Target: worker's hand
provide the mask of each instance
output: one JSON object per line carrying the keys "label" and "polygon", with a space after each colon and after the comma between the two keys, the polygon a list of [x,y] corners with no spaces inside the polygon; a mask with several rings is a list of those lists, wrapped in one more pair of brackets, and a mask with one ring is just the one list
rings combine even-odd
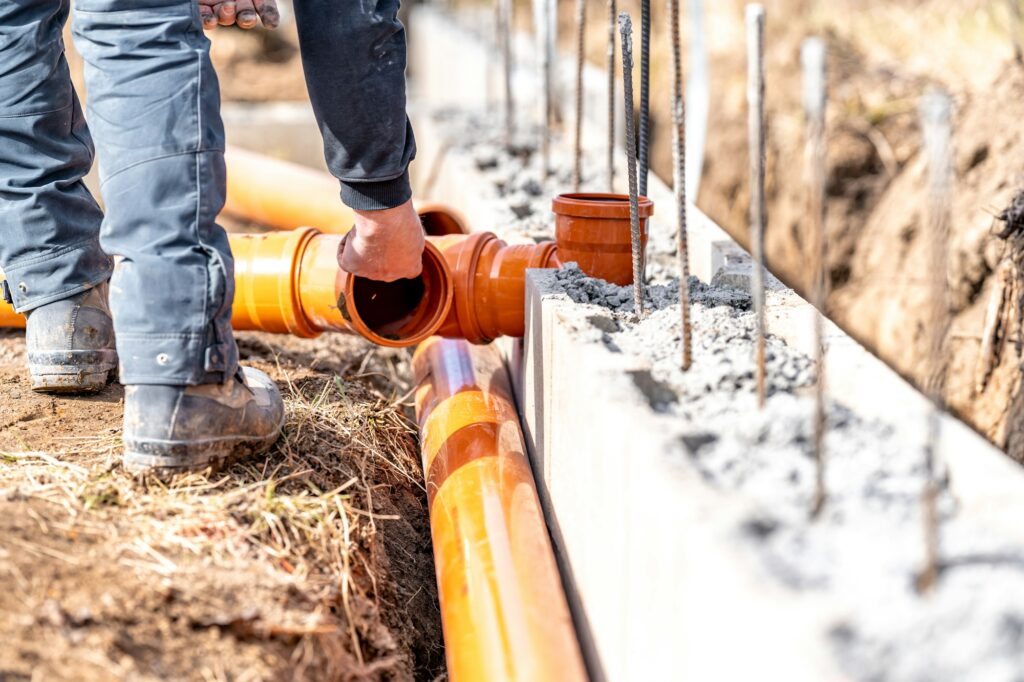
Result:
{"label": "worker's hand", "polygon": [[210,30],[215,28],[219,25],[226,26],[235,24],[244,29],[250,29],[256,27],[258,15],[265,28],[276,29],[280,20],[280,15],[277,7],[276,0],[197,0],[204,29]]}
{"label": "worker's hand", "polygon": [[389,282],[405,278],[414,278],[421,274],[425,239],[421,222],[410,200],[395,208],[370,211],[356,211],[355,225],[345,239],[338,259],[342,269],[355,275],[375,280]]}

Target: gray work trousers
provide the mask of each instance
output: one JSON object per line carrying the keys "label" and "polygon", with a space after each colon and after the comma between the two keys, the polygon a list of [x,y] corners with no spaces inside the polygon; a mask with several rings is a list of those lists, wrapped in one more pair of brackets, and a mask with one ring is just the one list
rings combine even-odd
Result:
{"label": "gray work trousers", "polygon": [[[225,194],[224,131],[220,115],[219,87],[195,0],[75,0],[74,37],[86,66],[88,128],[70,79],[61,36],[71,0],[0,0],[0,260],[16,310],[23,312],[75,294],[109,279],[122,383],[184,385],[222,382],[236,371],[238,354],[230,327],[234,264],[225,232],[216,222]],[[381,210],[409,199],[408,165],[416,149],[405,111],[405,36],[397,17],[398,0],[380,0],[370,4],[345,0],[297,0],[296,5],[304,66],[330,169],[341,182],[342,195],[353,208]],[[105,216],[82,182],[94,159],[93,135],[98,149]]]}

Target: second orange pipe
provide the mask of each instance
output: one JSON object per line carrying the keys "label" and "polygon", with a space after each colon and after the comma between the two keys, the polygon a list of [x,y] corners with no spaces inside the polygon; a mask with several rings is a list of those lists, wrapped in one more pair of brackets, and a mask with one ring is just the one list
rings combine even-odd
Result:
{"label": "second orange pipe", "polygon": [[[338,267],[337,254],[342,236],[322,234],[309,227],[291,231],[254,235],[230,235],[230,241],[235,260],[235,288],[233,325],[236,330],[258,330],[309,338],[326,331],[354,332],[380,345],[403,347],[414,345],[433,334],[484,344],[502,336],[522,336],[525,331],[525,277],[527,269],[558,267],[555,245],[551,242],[532,245],[508,245],[491,233],[429,237],[424,255],[424,274],[418,279],[386,284],[352,276]],[[22,327],[25,319],[0,302],[0,327]]]}
{"label": "second orange pipe", "polygon": [[[345,234],[355,221],[354,211],[341,202],[339,182],[327,173],[229,145],[225,152],[225,162],[228,168],[226,201],[223,211],[228,215],[278,230],[290,230],[300,227],[312,227],[329,234]],[[441,235],[467,232],[465,222],[461,215],[450,207],[433,202],[415,201],[415,208],[428,235]]]}

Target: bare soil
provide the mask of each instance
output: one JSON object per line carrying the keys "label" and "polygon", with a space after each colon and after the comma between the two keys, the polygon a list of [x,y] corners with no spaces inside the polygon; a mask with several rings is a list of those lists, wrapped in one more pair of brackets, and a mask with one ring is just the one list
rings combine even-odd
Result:
{"label": "bare soil", "polygon": [[[940,85],[950,91],[955,101],[955,169],[949,276],[953,322],[947,349],[949,376],[945,400],[951,409],[1018,460],[1024,459],[1024,439],[1019,435],[1021,359],[1018,306],[1022,293],[1013,245],[992,234],[1002,226],[994,219],[1011,201],[1022,182],[1019,161],[1022,151],[1020,104],[1024,99],[1024,71],[1014,60],[1004,2],[819,2],[787,0],[769,5],[766,46],[768,145],[768,261],[771,269],[796,287],[809,282],[804,163],[804,129],[800,98],[799,48],[807,35],[823,35],[828,43],[830,88],[827,192],[831,287],[828,314],[901,373],[921,386],[933,320],[928,318],[926,180],[916,102],[929,85]],[[709,25],[734,27],[733,46],[719,36],[711,41],[712,118],[699,204],[716,221],[732,230],[746,230],[748,203],[745,79],[746,59],[743,49],[742,2],[711,3]]]}
{"label": "bare soil", "polygon": [[306,100],[308,96],[302,70],[294,22],[287,22],[278,29],[271,31],[261,29],[248,31],[232,27],[220,27],[207,33],[211,41],[211,58],[217,70],[222,99],[226,101],[251,102],[263,102],[287,100],[296,101]]}
{"label": "bare soil", "polygon": [[443,674],[443,650],[425,499],[414,430],[405,413],[407,355],[338,336],[309,341],[247,333],[240,341],[246,362],[271,373],[288,399],[288,420],[283,437],[267,457],[244,462],[219,475],[182,477],[169,486],[132,479],[118,465],[122,390],[116,383],[91,398],[50,398],[29,391],[23,369],[24,347],[19,334],[0,334],[0,579],[6,587],[0,593],[0,679],[133,680],[432,680]]}

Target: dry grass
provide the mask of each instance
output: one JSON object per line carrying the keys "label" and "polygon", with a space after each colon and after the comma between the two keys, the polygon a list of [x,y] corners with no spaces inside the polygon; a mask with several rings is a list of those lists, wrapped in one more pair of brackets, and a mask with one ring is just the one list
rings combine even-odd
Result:
{"label": "dry grass", "polygon": [[[390,381],[401,378],[395,360],[358,346],[324,371],[302,351],[297,353],[261,344],[249,344],[253,362],[274,374],[286,395],[287,421],[283,436],[268,458],[238,464],[219,476],[181,476],[169,485],[134,480],[118,467],[118,433],[69,439],[59,451],[0,453],[0,502],[26,501],[34,532],[0,535],[0,574],[25,572],[2,551],[75,566],[100,559],[118,572],[173,592],[181,591],[196,608],[187,610],[190,630],[214,627],[232,637],[207,651],[197,648],[204,665],[190,668],[194,673],[206,669],[217,679],[216,658],[230,656],[230,639],[271,643],[269,654],[246,663],[256,678],[331,679],[406,679],[438,656],[437,632],[406,632],[411,619],[393,611],[404,594],[423,591],[429,597],[432,585],[395,585],[389,554],[418,552],[422,562],[422,547],[396,547],[406,540],[421,546],[426,520],[406,518],[414,511],[424,515],[414,429],[405,417],[399,388],[386,394],[373,386],[382,371]],[[39,613],[38,586],[15,577],[25,611]],[[62,585],[58,590],[68,601],[101,595],[88,586]],[[70,647],[55,670],[73,671],[80,652]],[[135,658],[128,667],[137,673],[166,668]],[[243,577],[242,584],[221,585],[224,576]],[[409,653],[412,646],[426,647],[427,652]],[[405,641],[422,634],[427,643]],[[387,535],[401,524],[391,544]]]}

